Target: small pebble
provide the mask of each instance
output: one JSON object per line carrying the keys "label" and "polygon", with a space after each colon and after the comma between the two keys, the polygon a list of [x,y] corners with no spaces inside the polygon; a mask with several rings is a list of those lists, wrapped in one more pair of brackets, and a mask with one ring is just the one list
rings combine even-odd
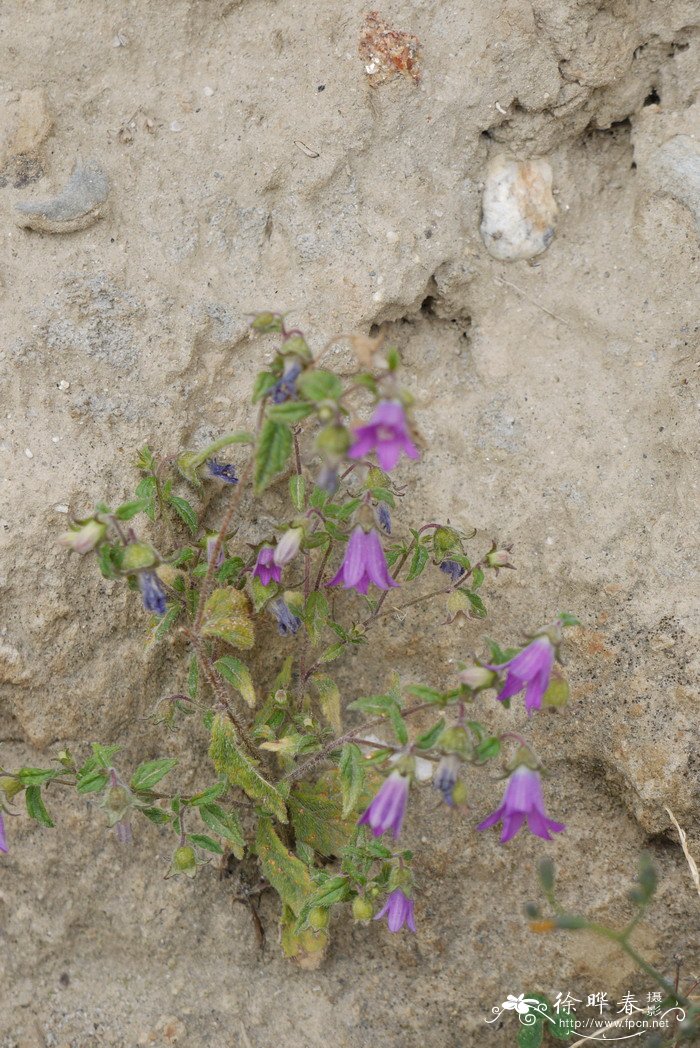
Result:
{"label": "small pebble", "polygon": [[69,382],[65,380],[61,380],[58,385],[59,390],[63,391],[67,391],[70,387],[70,383]]}
{"label": "small pebble", "polygon": [[66,514],[69,512],[69,507],[65,505],[60,504],[53,507],[57,513]]}
{"label": "small pebble", "polygon": [[32,459],[34,457],[32,452],[29,448],[25,448],[25,455],[28,459]]}
{"label": "small pebble", "polygon": [[487,250],[495,258],[512,261],[532,258],[544,252],[554,236],[557,208],[552,192],[552,169],[546,160],[538,159],[521,162],[498,155],[489,163],[483,192],[481,234]]}
{"label": "small pebble", "polygon": [[212,97],[215,93],[213,88],[208,85],[203,88],[203,94],[208,97]]}
{"label": "small pebble", "polygon": [[171,132],[180,132],[184,129],[182,124],[179,121],[175,120],[171,122],[170,127]]}

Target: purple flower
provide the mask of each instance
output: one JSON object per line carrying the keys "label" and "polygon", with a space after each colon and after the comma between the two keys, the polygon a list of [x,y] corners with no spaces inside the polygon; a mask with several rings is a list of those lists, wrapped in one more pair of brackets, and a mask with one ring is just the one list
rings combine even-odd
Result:
{"label": "purple flower", "polygon": [[499,808],[477,826],[477,830],[485,830],[502,820],[503,828],[500,840],[505,843],[517,834],[526,819],[530,832],[544,839],[551,840],[550,832],[562,832],[565,826],[548,818],[545,809],[539,773],[521,764],[513,772],[509,778],[505,791],[503,801]]}
{"label": "purple flower", "polygon": [[378,405],[368,425],[358,427],[353,430],[355,441],[348,453],[351,458],[360,459],[371,452],[376,451],[381,469],[387,472],[392,470],[397,464],[402,451],[412,459],[419,459],[419,452],[410,437],[406,416],[401,404],[394,401],[382,401]]}
{"label": "purple flower", "polygon": [[377,519],[380,526],[387,534],[391,535],[392,530],[390,513],[388,508],[385,503],[381,502],[377,505],[376,513]]}
{"label": "purple flower", "polygon": [[359,524],[352,533],[339,571],[326,585],[330,586],[341,585],[346,589],[354,588],[360,595],[366,595],[370,583],[383,590],[399,586],[389,574],[385,556],[378,533],[373,528],[367,533]]}
{"label": "purple flower", "polygon": [[409,779],[398,770],[391,773],[384,782],[368,807],[358,821],[358,825],[369,825],[375,837],[379,836],[391,829],[395,841],[399,837],[406,809],[409,790]]}
{"label": "purple flower", "polygon": [[290,527],[280,538],[274,550],[274,563],[279,566],[284,566],[292,561],[298,554],[305,535],[304,527]]}
{"label": "purple flower", "polygon": [[114,828],[117,841],[121,844],[131,844],[133,840],[132,828],[128,816],[119,820],[114,824]]}
{"label": "purple flower", "polygon": [[140,571],[137,577],[140,590],[145,610],[160,616],[164,615],[167,609],[166,592],[162,583],[156,573],[152,571]]}
{"label": "purple flower", "polygon": [[397,888],[389,895],[383,908],[375,915],[374,920],[379,920],[386,914],[388,918],[387,923],[389,931],[393,933],[400,931],[405,924],[411,931],[416,932],[414,916],[414,901],[403,893],[401,889]]}
{"label": "purple flower", "polygon": [[215,458],[211,458],[206,461],[206,469],[210,478],[218,480],[231,485],[238,483],[238,478],[234,464],[228,463],[219,463]]}
{"label": "purple flower", "polygon": [[260,579],[263,586],[268,586],[271,581],[279,583],[281,579],[282,568],[274,563],[274,549],[270,546],[263,546],[259,551],[255,566],[252,574]]}
{"label": "purple flower", "polygon": [[458,779],[461,768],[461,762],[458,756],[453,753],[448,753],[441,758],[434,776],[433,783],[436,789],[440,791],[445,802],[450,806],[454,805],[452,793]]}
{"label": "purple flower", "polygon": [[282,636],[295,635],[298,631],[302,623],[300,618],[294,614],[284,600],[280,598],[269,604],[270,609],[277,621],[278,631]]}
{"label": "purple flower", "polygon": [[270,392],[271,399],[274,403],[279,404],[296,397],[296,381],[302,370],[302,366],[298,359],[292,357],[287,360],[282,377],[275,383]]}
{"label": "purple flower", "polygon": [[0,852],[8,853],[9,849],[7,842],[3,814],[0,809]]}
{"label": "purple flower", "polygon": [[506,701],[525,689],[525,707],[529,715],[536,709],[541,709],[542,698],[549,685],[550,677],[554,661],[555,648],[547,636],[540,636],[535,639],[517,655],[506,663],[487,667],[499,673],[506,672],[505,685],[497,696],[498,701]]}
{"label": "purple flower", "polygon": [[441,562],[439,566],[441,571],[450,577],[451,581],[454,583],[458,581],[465,572],[466,569],[456,561],[450,559],[446,559]]}

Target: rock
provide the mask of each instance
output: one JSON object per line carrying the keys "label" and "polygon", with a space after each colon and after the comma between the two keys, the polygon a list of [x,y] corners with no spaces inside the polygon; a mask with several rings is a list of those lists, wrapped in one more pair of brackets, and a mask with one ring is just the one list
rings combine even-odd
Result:
{"label": "rock", "polygon": [[700,116],[700,102],[677,114],[665,114],[658,106],[647,107],[635,121],[633,142],[635,162],[644,181],[652,193],[671,197],[688,209],[694,218],[697,230],[700,236],[700,147],[695,130]]}
{"label": "rock", "polygon": [[101,167],[95,163],[82,164],[78,162],[64,188],[54,197],[44,201],[19,203],[15,207],[22,215],[17,221],[21,227],[50,233],[65,233],[86,229],[102,216],[109,192],[109,180]]}
{"label": "rock", "polygon": [[531,258],[540,254],[547,248],[553,237],[557,207],[552,194],[552,169],[547,161],[540,159],[519,162],[499,155],[489,163],[482,201],[482,214],[481,233],[487,250],[495,258],[512,261]]}
{"label": "rock", "polygon": [[0,150],[0,177],[5,185],[10,180],[16,189],[42,177],[43,171],[40,155],[40,148],[52,130],[53,122],[44,93],[38,88],[21,92],[15,105],[6,106],[7,123],[2,136],[4,140]]}

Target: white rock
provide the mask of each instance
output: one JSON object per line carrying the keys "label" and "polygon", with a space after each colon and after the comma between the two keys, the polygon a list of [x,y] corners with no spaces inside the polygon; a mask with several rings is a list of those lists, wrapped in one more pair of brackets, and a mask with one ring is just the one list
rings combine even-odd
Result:
{"label": "white rock", "polygon": [[557,207],[552,194],[552,170],[547,161],[539,159],[520,162],[500,156],[494,158],[488,165],[482,200],[482,215],[481,232],[486,248],[493,257],[504,260],[529,259],[543,252],[554,236]]}

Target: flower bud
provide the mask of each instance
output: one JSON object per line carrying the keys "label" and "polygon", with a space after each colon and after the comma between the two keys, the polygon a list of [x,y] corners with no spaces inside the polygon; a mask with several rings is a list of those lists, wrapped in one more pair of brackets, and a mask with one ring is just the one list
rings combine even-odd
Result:
{"label": "flower bud", "polygon": [[251,324],[251,328],[256,331],[263,333],[278,332],[282,331],[283,321],[281,314],[269,312],[262,312],[257,314]]}
{"label": "flower bud", "polygon": [[451,795],[453,804],[456,805],[461,805],[466,803],[468,795],[467,787],[463,780],[458,779],[453,786]]}
{"label": "flower bud", "polygon": [[340,461],[346,455],[351,443],[351,434],[345,426],[338,424],[324,426],[319,432],[315,441],[315,448],[324,458],[332,462]]}
{"label": "flower bud", "polygon": [[458,678],[461,683],[465,685],[473,691],[477,691],[492,687],[496,684],[498,677],[497,673],[485,667],[477,665],[472,665],[461,671]]}
{"label": "flower bud", "polygon": [[488,566],[497,570],[500,568],[516,568],[510,557],[510,548],[506,547],[501,549],[492,549],[486,556],[486,562]]}
{"label": "flower bud", "polygon": [[122,819],[129,809],[131,805],[131,796],[128,790],[124,787],[119,785],[110,788],[105,792],[104,805],[111,817],[115,817],[115,821]]}
{"label": "flower bud", "polygon": [[433,533],[433,551],[437,560],[442,560],[446,554],[453,552],[461,552],[461,542],[459,533],[454,529],[446,526],[442,526],[435,529]]}
{"label": "flower bud", "polygon": [[460,726],[453,726],[444,729],[439,738],[436,745],[443,753],[455,754],[463,758],[470,756],[472,747],[466,729]]}
{"label": "flower bud", "polygon": [[138,571],[152,567],[157,563],[158,559],[156,552],[148,543],[142,542],[132,542],[127,545],[123,554],[121,566],[125,572],[133,572]]}
{"label": "flower bud", "polygon": [[196,874],[197,863],[196,858],[196,854],[193,847],[189,845],[182,845],[176,849],[173,856],[172,863],[172,869],[175,874],[182,873],[193,878]]}
{"label": "flower bud", "polygon": [[293,335],[284,341],[280,349],[280,354],[284,356],[292,355],[298,357],[303,363],[308,364],[313,362],[313,355],[305,339],[300,335]]}
{"label": "flower bud", "polygon": [[273,556],[273,560],[274,564],[280,567],[290,563],[298,554],[306,532],[302,526],[290,527],[282,536],[276,545]]}
{"label": "flower bud", "polygon": [[21,792],[24,788],[19,778],[12,776],[2,776],[0,779],[0,789],[4,794],[8,802],[12,802],[15,796]]}
{"label": "flower bud", "polygon": [[58,540],[59,544],[80,554],[84,554],[92,550],[103,541],[107,533],[107,525],[93,518],[84,522],[80,525],[61,535]]}
{"label": "flower bud", "polygon": [[374,907],[369,899],[364,896],[358,896],[353,900],[352,907],[352,916],[355,921],[364,922],[371,920],[374,914]]}
{"label": "flower bud", "polygon": [[308,919],[309,925],[316,930],[321,930],[327,927],[329,923],[330,912],[328,908],[316,907],[310,911]]}

